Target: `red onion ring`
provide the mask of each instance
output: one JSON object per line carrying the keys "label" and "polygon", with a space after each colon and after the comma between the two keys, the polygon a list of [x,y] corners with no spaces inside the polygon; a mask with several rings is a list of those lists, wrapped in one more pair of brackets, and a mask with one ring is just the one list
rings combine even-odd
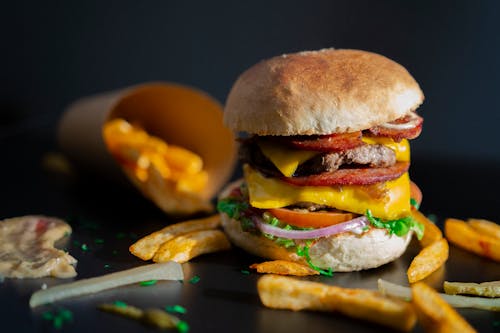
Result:
{"label": "red onion ring", "polygon": [[362,228],[370,225],[366,217],[367,216],[361,216],[349,221],[318,229],[308,230],[287,230],[265,223],[262,219],[257,217],[253,218],[253,221],[259,230],[264,233],[279,237],[291,239],[313,239],[323,237],[325,237],[336,234],[349,231],[354,232],[355,229]]}
{"label": "red onion ring", "polygon": [[411,129],[417,126],[420,122],[420,118],[415,112],[411,112],[407,115],[408,119],[403,123],[399,123],[391,122],[385,123],[379,126],[387,129],[402,130],[406,130]]}

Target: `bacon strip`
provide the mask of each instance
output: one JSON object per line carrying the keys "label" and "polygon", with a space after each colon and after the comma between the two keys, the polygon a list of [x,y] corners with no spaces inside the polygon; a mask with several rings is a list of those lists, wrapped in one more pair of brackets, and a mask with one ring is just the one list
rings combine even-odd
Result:
{"label": "bacon strip", "polygon": [[406,172],[409,168],[410,162],[398,162],[392,166],[383,168],[364,168],[342,169],[332,172],[325,172],[320,174],[298,177],[282,177],[281,179],[287,183],[299,186],[325,186],[348,185],[368,185],[391,180],[398,178]]}
{"label": "bacon strip", "polygon": [[276,137],[274,139],[287,145],[298,149],[325,152],[336,152],[354,148],[363,145],[364,143],[361,139],[362,135],[360,130],[359,132],[324,135],[299,136],[283,137]]}

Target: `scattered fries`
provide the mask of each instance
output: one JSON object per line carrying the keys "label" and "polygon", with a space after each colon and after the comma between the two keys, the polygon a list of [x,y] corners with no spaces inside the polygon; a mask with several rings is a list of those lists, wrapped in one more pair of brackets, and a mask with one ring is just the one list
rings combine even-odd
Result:
{"label": "scattered fries", "polygon": [[410,331],[416,323],[416,316],[413,309],[408,303],[398,300],[385,297],[378,292],[360,289],[347,289],[315,282],[304,281],[293,278],[275,275],[265,275],[258,280],[257,286],[260,299],[265,306],[277,309],[302,310],[337,311],[350,317],[362,319],[405,331]]}
{"label": "scattered fries", "polygon": [[90,294],[121,286],[151,280],[183,280],[184,277],[182,267],[177,262],[168,262],[160,264],[153,264],[113,273],[98,277],[86,279],[78,280],[74,282],[55,286],[47,289],[43,289],[36,292],[31,296],[29,303],[31,308],[41,305],[72,297]]}
{"label": "scattered fries", "polygon": [[449,282],[445,281],[443,286],[445,293],[453,295],[460,294],[475,295],[485,297],[500,297],[500,281],[496,281],[479,283]]}
{"label": "scattered fries", "polygon": [[459,332],[463,333],[472,332],[476,332],[467,322],[463,317],[459,314],[446,302],[445,302],[435,290],[423,283],[420,282],[413,285],[411,289],[413,298],[412,302],[416,311],[420,322],[427,332],[447,332],[452,333]]}
{"label": "scattered fries", "polygon": [[[472,308],[493,311],[500,311],[500,298],[488,298],[467,296],[440,294],[440,295],[447,303],[456,308]],[[403,300],[411,301],[411,288],[399,285],[380,279],[378,281],[378,289],[382,294],[399,298]]]}
{"label": "scattered fries", "polygon": [[121,316],[139,321],[155,328],[164,329],[169,329],[176,328],[180,332],[187,332],[188,327],[187,323],[161,309],[155,309],[157,308],[143,310],[134,306],[132,306],[122,302],[116,302],[113,304],[101,304],[97,308],[105,312],[116,314]]}
{"label": "scattered fries", "polygon": [[196,231],[176,237],[162,245],[155,254],[152,261],[159,262],[174,261],[180,263],[184,263],[197,256],[203,254],[216,252],[229,249],[231,246],[225,234],[219,230],[203,230],[199,231]]}
{"label": "scattered fries", "polygon": [[495,238],[500,239],[500,225],[494,222],[482,219],[468,219],[468,224],[479,233],[484,235],[488,235]]}
{"label": "scattered fries", "polygon": [[214,229],[220,227],[221,223],[219,213],[206,218],[198,219],[183,222],[170,225],[162,229],[142,238],[130,246],[129,251],[134,255],[144,260],[149,260],[153,258],[162,245],[178,236],[196,231]]}
{"label": "scattered fries", "polygon": [[440,229],[435,224],[419,211],[415,209],[412,209],[412,217],[424,225],[424,234],[420,242],[421,247],[425,247],[443,238],[443,235]]}
{"label": "scattered fries", "polygon": [[458,219],[448,218],[445,223],[445,234],[447,239],[454,244],[464,249],[472,252],[476,254],[496,261],[500,261],[500,238],[496,238],[479,232],[466,222]]}
{"label": "scattered fries", "polygon": [[449,248],[447,240],[442,238],[423,248],[417,256],[413,259],[407,272],[408,280],[410,283],[414,283],[423,279],[441,267],[445,263],[448,258]]}
{"label": "scattered fries", "polygon": [[250,265],[250,269],[255,269],[259,273],[268,273],[282,275],[304,276],[317,275],[321,274],[318,271],[313,269],[308,266],[299,263],[283,260],[276,260],[272,261],[268,261],[260,263],[257,263]]}

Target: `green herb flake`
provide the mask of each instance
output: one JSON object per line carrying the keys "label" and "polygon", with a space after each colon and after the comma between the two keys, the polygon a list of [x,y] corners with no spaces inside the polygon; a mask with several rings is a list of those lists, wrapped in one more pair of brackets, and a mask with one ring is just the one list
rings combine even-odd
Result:
{"label": "green herb flake", "polygon": [[176,327],[177,331],[181,333],[187,333],[189,330],[189,326],[187,322],[181,320],[177,323]]}
{"label": "green herb flake", "polygon": [[419,204],[414,198],[410,198],[410,205],[414,207],[414,208],[418,210],[419,208]]}
{"label": "green herb flake", "polygon": [[95,240],[94,238],[94,243],[97,244],[102,244],[104,243],[104,239],[100,238],[96,238]]}
{"label": "green herb flake", "polygon": [[124,239],[127,235],[127,234],[123,232],[120,232],[115,235],[117,239]]}
{"label": "green herb flake", "polygon": [[317,266],[313,264],[309,253],[309,245],[305,244],[307,245],[301,246],[303,247],[297,246],[296,251],[297,255],[306,259],[306,261],[311,268],[317,271],[322,275],[330,277],[334,276],[333,275],[333,271],[331,267],[327,270],[324,270]]}
{"label": "green herb flake", "polygon": [[94,231],[99,229],[100,228],[99,224],[93,221],[84,220],[80,222],[80,226],[85,229],[92,230]]}
{"label": "green herb flake", "polygon": [[193,276],[189,281],[189,283],[193,284],[197,284],[200,280],[200,277],[197,275]]}
{"label": "green herb flake", "polygon": [[107,269],[110,268],[110,264],[105,264],[104,267],[105,268]]}
{"label": "green herb flake", "polygon": [[81,246],[81,250],[84,251],[88,251],[89,249],[88,245],[85,243],[84,242]]}
{"label": "green herb flake", "polygon": [[143,281],[139,283],[142,286],[150,286],[154,285],[159,281],[157,280],[150,280],[146,281]]}
{"label": "green herb flake", "polygon": [[127,303],[126,303],[122,301],[116,301],[112,303],[114,304],[113,305],[120,308],[126,308],[128,306]]}
{"label": "green herb flake", "polygon": [[243,269],[239,271],[244,275],[250,275],[250,271],[245,269]]}
{"label": "green herb flake", "polygon": [[165,311],[172,314],[185,314],[187,313],[187,309],[180,305],[173,305],[171,306],[167,306],[165,307]]}
{"label": "green herb flake", "polygon": [[42,314],[42,317],[44,320],[51,321],[54,328],[57,329],[61,329],[65,323],[74,321],[73,320],[73,315],[71,311],[70,310],[61,308],[57,311],[52,312],[48,311]]}

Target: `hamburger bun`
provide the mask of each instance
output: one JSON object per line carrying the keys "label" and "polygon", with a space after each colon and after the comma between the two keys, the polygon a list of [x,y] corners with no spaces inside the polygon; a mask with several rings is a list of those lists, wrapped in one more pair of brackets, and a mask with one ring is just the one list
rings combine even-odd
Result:
{"label": "hamburger bun", "polygon": [[418,84],[404,67],[381,55],[359,50],[346,50],[324,49],[317,51],[309,51],[279,56],[258,63],[240,75],[230,92],[226,103],[224,121],[226,126],[236,132],[246,132],[259,135],[317,135],[358,131],[402,117],[415,109],[423,102],[424,96]]}

